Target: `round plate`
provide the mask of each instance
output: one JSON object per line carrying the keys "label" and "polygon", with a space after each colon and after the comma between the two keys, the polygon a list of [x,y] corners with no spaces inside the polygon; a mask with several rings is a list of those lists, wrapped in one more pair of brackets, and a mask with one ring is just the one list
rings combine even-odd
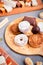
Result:
{"label": "round plate", "polygon": [[[17,28],[16,25],[23,20],[24,17],[21,17],[17,19],[10,23],[7,27],[5,33],[5,40],[8,46],[14,51],[21,54],[26,55],[42,55],[43,57],[43,44],[38,48],[29,47],[31,46],[28,44],[22,47],[18,46],[14,43],[14,38],[16,35],[11,32],[10,28],[13,24],[14,26],[14,30],[18,29]],[[36,20],[37,22],[42,21],[43,21],[43,20],[42,20],[38,18],[36,18]],[[36,51],[37,51],[37,52],[36,53]]]}

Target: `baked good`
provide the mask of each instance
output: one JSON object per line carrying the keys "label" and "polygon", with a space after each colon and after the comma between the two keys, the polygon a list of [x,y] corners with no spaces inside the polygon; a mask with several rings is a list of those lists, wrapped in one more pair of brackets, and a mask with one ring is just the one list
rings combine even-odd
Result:
{"label": "baked good", "polygon": [[40,12],[39,17],[42,18],[43,18],[43,12]]}
{"label": "baked good", "polygon": [[32,6],[37,6],[38,4],[37,0],[32,0]]}
{"label": "baked good", "polygon": [[11,6],[13,8],[17,7],[16,6],[17,1],[10,1],[9,6]]}
{"label": "baked good", "polygon": [[21,33],[22,31],[24,33],[29,31],[30,29],[30,23],[27,21],[21,21],[18,25],[18,27]]}
{"label": "baked good", "polygon": [[29,42],[30,46],[32,46],[34,48],[41,47],[39,46],[43,43],[42,39],[42,35],[40,34],[34,34],[29,37]]}
{"label": "baked good", "polygon": [[0,7],[3,7],[4,3],[2,2],[0,2]]}
{"label": "baked good", "polygon": [[18,1],[16,5],[16,7],[22,7],[22,6],[21,2]]}
{"label": "baked good", "polygon": [[43,65],[43,63],[41,61],[37,61],[36,64],[37,65]]}
{"label": "baked good", "polygon": [[7,12],[11,12],[12,11],[12,7],[8,5],[5,5],[3,6]]}
{"label": "baked good", "polygon": [[2,7],[0,7],[0,13],[5,13],[5,9]]}
{"label": "baked good", "polygon": [[26,2],[25,5],[27,6],[31,6],[31,2]]}
{"label": "baked good", "polygon": [[43,33],[43,22],[38,22],[37,25],[40,29],[40,32]]}
{"label": "baked good", "polygon": [[5,0],[4,5],[7,5],[13,8],[17,7],[16,6],[17,1],[16,1],[8,0],[10,1],[6,1]]}
{"label": "baked good", "polygon": [[16,35],[14,39],[14,41],[16,45],[22,46],[26,45],[28,41],[28,37],[24,34],[18,34],[20,35]]}
{"label": "baked good", "polygon": [[28,57],[26,58],[25,59],[25,64],[28,65],[33,65],[33,61]]}
{"label": "baked good", "polygon": [[40,32],[40,28],[37,26],[33,26],[32,30],[31,30],[33,34],[41,33]]}
{"label": "baked good", "polygon": [[31,24],[29,25],[36,26],[37,25],[36,20],[36,18],[25,16],[24,17],[23,21],[27,21]]}
{"label": "baked good", "polygon": [[2,2],[0,2],[0,13],[4,13],[5,11],[4,7],[3,9],[4,3]]}
{"label": "baked good", "polygon": [[24,5],[24,1],[19,1],[22,5],[22,7],[26,6]]}
{"label": "baked good", "polygon": [[25,5],[26,6],[31,6],[31,0],[26,0]]}
{"label": "baked good", "polygon": [[17,35],[22,33],[19,31],[18,24],[14,24],[10,27],[10,31],[14,34]]}

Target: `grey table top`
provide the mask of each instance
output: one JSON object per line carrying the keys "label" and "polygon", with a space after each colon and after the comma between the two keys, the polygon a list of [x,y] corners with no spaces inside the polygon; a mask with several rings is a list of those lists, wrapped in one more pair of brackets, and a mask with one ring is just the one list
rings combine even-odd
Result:
{"label": "grey table top", "polygon": [[[5,16],[8,17],[9,21],[4,27],[0,29],[0,38],[2,38],[3,40],[1,41],[0,42],[0,47],[3,47],[12,58],[16,60],[19,65],[24,65],[24,62],[23,62],[26,57],[30,57],[33,61],[35,63],[37,61],[42,61],[43,63],[43,57],[39,56],[26,56],[18,54],[12,51],[6,44],[4,40],[4,34],[5,32],[6,26],[11,22],[17,18],[23,16],[31,16],[38,17],[38,14],[43,11],[43,10],[37,10],[39,11],[34,11],[25,13],[19,14],[9,16]],[[0,17],[0,21],[5,18],[6,17]],[[36,52],[37,52],[37,51],[36,50]]]}

